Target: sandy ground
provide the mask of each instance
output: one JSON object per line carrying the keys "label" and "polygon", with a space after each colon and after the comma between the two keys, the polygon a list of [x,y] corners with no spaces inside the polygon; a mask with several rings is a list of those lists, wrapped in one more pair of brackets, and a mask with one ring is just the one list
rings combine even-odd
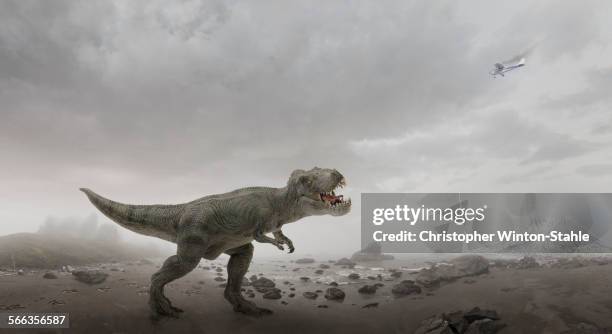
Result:
{"label": "sandy ground", "polygon": [[[284,292],[280,300],[266,300],[256,291],[254,300],[258,305],[272,309],[275,314],[260,318],[253,318],[234,313],[222,296],[221,283],[214,280],[218,273],[213,269],[205,270],[201,266],[222,265],[203,261],[195,271],[167,286],[166,293],[175,305],[185,310],[180,319],[165,319],[154,323],[148,316],[147,291],[150,276],[156,269],[156,265],[114,264],[125,272],[105,270],[111,276],[102,284],[91,286],[76,281],[69,273],[57,273],[59,279],[42,279],[44,271],[28,272],[22,276],[0,276],[0,311],[10,305],[21,305],[13,311],[44,312],[69,312],[71,329],[37,330],[0,330],[8,332],[63,333],[268,333],[413,333],[422,320],[439,313],[470,309],[477,306],[496,310],[507,325],[500,333],[558,333],[582,322],[612,329],[612,265],[596,265],[572,269],[541,268],[520,270],[512,269],[491,269],[490,273],[467,279],[462,279],[431,290],[426,289],[420,295],[397,298],[391,294],[391,287],[403,279],[410,279],[413,274],[406,271],[400,279],[390,280],[389,272],[380,268],[343,269],[333,265],[321,275],[313,274],[324,261],[306,265],[280,261],[254,262],[248,276],[261,273],[276,282],[276,286]],[[348,296],[343,302],[326,301],[321,292],[315,301],[301,296],[304,291],[325,290],[331,280],[337,281]],[[381,273],[386,280],[381,282],[386,285],[371,296],[362,295],[357,292],[358,287],[376,282],[366,278]],[[400,268],[402,264],[386,260],[383,265],[388,268]],[[358,280],[349,280],[346,276],[352,272],[359,272],[363,277]],[[363,308],[367,303],[379,302],[378,308]],[[306,283],[299,279],[306,275],[312,279]],[[292,298],[288,296],[292,292],[297,295]],[[380,267],[381,263],[368,266]]]}

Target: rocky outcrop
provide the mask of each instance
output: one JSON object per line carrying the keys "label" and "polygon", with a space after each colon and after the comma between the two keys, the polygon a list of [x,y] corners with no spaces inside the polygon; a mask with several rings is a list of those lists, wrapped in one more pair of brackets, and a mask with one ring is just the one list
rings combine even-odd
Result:
{"label": "rocky outcrop", "polygon": [[449,282],[464,277],[481,275],[489,272],[489,261],[483,257],[478,255],[463,255],[452,260],[447,264],[439,264],[433,265],[429,268],[422,269],[417,275],[416,280],[418,283],[426,287],[436,286],[442,282]]}
{"label": "rocky outcrop", "polygon": [[375,242],[371,242],[365,247],[352,255],[350,260],[356,262],[365,262],[376,261],[391,260],[395,258],[391,255],[383,254],[380,243]]}

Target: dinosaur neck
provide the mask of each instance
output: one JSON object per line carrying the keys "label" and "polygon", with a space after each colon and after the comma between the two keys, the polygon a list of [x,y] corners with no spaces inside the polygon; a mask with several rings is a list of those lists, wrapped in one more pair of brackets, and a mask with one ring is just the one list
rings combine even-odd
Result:
{"label": "dinosaur neck", "polygon": [[280,219],[284,224],[296,221],[307,216],[299,205],[299,197],[295,191],[289,187],[285,187],[281,188],[276,188],[273,192],[272,197],[272,201],[275,213]]}

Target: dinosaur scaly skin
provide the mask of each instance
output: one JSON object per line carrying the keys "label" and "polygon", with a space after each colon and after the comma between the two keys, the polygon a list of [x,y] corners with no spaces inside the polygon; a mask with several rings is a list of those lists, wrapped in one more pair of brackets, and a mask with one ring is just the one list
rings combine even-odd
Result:
{"label": "dinosaur scaly skin", "polygon": [[[293,252],[293,242],[281,232],[282,226],[308,216],[325,215],[341,216],[350,212],[351,202],[335,194],[334,190],[345,185],[344,177],[337,170],[316,168],[307,171],[297,170],[292,173],[285,188],[254,187],[244,188],[221,194],[207,196],[187,203],[175,205],[129,205],[115,202],[100,196],[88,189],[81,189],[95,206],[109,218],[127,229],[145,235],[158,237],[177,244],[177,254],[168,258],[159,271],[152,275],[149,304],[153,315],[177,317],[182,310],[173,306],[163,292],[166,284],[185,275],[194,269],[202,258],[214,259],[223,253],[231,255],[227,266],[228,280],[224,295],[236,311],[251,315],[268,314],[270,310],[259,308],[241,295],[241,284],[250,264],[253,252],[252,241],[270,243],[283,250],[285,244]],[[272,233],[275,238],[267,237],[266,233]]]}

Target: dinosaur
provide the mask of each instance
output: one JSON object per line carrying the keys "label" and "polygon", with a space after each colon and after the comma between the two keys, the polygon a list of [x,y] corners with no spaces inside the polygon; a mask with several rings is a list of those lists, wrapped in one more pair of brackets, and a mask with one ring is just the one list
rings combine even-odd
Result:
{"label": "dinosaur", "polygon": [[149,307],[154,318],[167,317],[178,317],[183,310],[174,306],[164,294],[164,286],[192,271],[202,259],[212,260],[224,253],[230,256],[227,266],[228,279],[223,297],[233,306],[234,311],[253,316],[259,316],[272,313],[269,309],[261,308],[241,295],[241,286],[250,264],[254,249],[252,242],[269,243],[281,250],[286,246],[291,254],[295,249],[293,243],[281,230],[282,226],[308,216],[322,215],[343,216],[351,210],[351,200],[336,194],[336,190],[347,185],[344,176],[336,170],[316,167],[310,170],[294,170],[284,188],[250,187],[238,189],[227,193],[206,196],[187,203],[172,205],[134,205],[118,203],[103,197],[86,188],[81,188],[94,206],[110,219],[126,229],[143,235],[157,237],[177,244],[176,254],[167,258],[159,270],[152,275],[149,294]]}

